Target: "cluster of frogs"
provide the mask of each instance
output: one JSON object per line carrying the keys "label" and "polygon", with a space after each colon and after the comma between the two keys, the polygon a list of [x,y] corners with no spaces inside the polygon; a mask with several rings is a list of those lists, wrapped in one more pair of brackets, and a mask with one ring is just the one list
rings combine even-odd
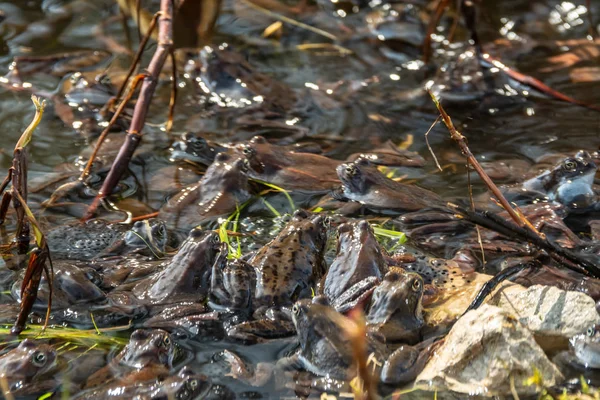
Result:
{"label": "cluster of frogs", "polygon": [[[427,363],[437,340],[448,328],[427,326],[423,316],[424,303],[435,297],[437,292],[467,278],[478,266],[474,254],[479,248],[473,225],[456,216],[441,197],[427,189],[388,178],[377,166],[417,164],[419,157],[390,146],[369,154],[359,154],[344,162],[328,158],[311,147],[279,146],[257,136],[246,143],[214,144],[195,134],[185,133],[172,149],[173,159],[208,166],[201,180],[173,195],[155,218],[136,222],[130,226],[97,219],[60,226],[46,232],[54,267],[51,322],[77,327],[99,328],[130,324],[139,329],[132,333],[128,346],[90,376],[72,382],[68,390],[82,398],[180,398],[234,398],[235,392],[177,362],[185,351],[176,343],[183,338],[210,336],[232,343],[259,344],[294,338],[300,346],[272,365],[247,363],[229,349],[220,354],[231,366],[231,375],[247,386],[261,386],[274,381],[282,388],[299,370],[310,375],[304,387],[340,390],[356,376],[355,348],[345,315],[357,309],[365,310],[366,344],[371,366],[384,391],[412,381]],[[592,218],[600,205],[594,188],[595,156],[581,151],[518,186],[504,188],[506,196],[519,204],[538,229],[570,248],[581,248],[592,258],[599,255],[598,237],[584,240],[571,231],[565,222],[572,215],[588,215],[591,236],[599,233]],[[324,212],[295,211],[275,237],[256,251],[236,256],[213,228],[233,213],[250,206],[260,192],[260,185],[272,185],[319,200]],[[0,366],[14,395],[28,395],[59,388],[53,374],[60,357],[52,346],[27,339],[0,357]],[[541,282],[584,291],[599,300],[600,281],[564,273],[548,261],[542,270],[520,279],[528,285]],[[482,229],[482,240],[489,262],[498,261],[499,268],[534,255],[526,245]],[[369,222],[357,216],[387,216],[410,237],[414,245],[389,254],[380,244]],[[593,330],[572,339],[572,359],[587,368],[600,368],[600,335]],[[50,292],[48,282],[43,278],[30,322],[43,322]],[[13,303],[3,305],[2,318],[11,323],[17,312],[23,273],[12,287]],[[175,252],[170,249],[174,232],[190,230]],[[333,258],[327,256],[328,240],[335,238],[337,247]],[[438,259],[431,255],[447,252],[456,239],[463,245]]]}

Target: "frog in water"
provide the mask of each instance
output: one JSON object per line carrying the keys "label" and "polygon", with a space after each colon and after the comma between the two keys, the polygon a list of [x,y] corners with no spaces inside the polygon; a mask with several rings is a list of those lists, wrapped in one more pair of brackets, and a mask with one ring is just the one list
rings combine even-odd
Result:
{"label": "frog in water", "polygon": [[[196,165],[200,165],[209,166],[214,160],[217,154],[228,151],[227,150],[236,146],[230,143],[220,143],[205,139],[200,133],[186,132],[181,135],[181,139],[174,142],[171,148],[171,155],[170,159],[173,161],[182,161]],[[323,150],[317,143],[311,142],[302,142],[289,145],[276,146],[281,151],[300,153],[305,153],[320,154]]]}
{"label": "frog in water", "polygon": [[273,240],[264,246],[246,262],[242,261],[217,268],[217,263],[214,270],[211,291],[216,307],[231,307],[235,301],[238,307],[247,303],[255,319],[238,324],[228,330],[228,336],[247,340],[258,340],[262,337],[286,336],[293,332],[293,327],[284,314],[280,316],[279,309],[289,306],[298,299],[311,297],[313,289],[324,274],[324,251],[327,238],[327,221],[321,216],[314,216],[303,210],[297,210],[290,221]]}
{"label": "frog in water", "polygon": [[[56,352],[53,347],[48,344],[40,343],[29,339],[25,339],[15,348],[0,356],[0,378],[6,381],[8,389],[13,396],[20,397],[45,392],[53,389],[59,384],[50,375],[55,364],[56,358]],[[8,393],[3,393],[6,397]]]}
{"label": "frog in water", "polygon": [[[101,302],[105,299],[105,293],[97,286],[101,283],[101,278],[95,270],[89,267],[80,267],[71,262],[65,261],[59,261],[53,263],[54,278],[52,288],[52,310],[63,309],[80,304],[89,304]],[[50,289],[47,281],[46,276],[42,276],[35,303],[33,308],[41,311],[45,311],[47,307],[50,294]],[[16,300],[20,302],[22,279],[22,273],[12,286],[11,294]]]}
{"label": "frog in water", "polygon": [[551,170],[547,170],[539,175],[524,182],[520,191],[517,188],[517,195],[533,197],[536,199],[543,199],[560,203],[571,211],[578,210],[587,209],[598,201],[598,197],[592,188],[597,168],[589,153],[580,150],[574,157],[568,157],[559,163]]}
{"label": "frog in water", "polygon": [[569,342],[571,351],[575,357],[575,361],[584,368],[600,369],[600,325],[597,325],[590,327],[584,332],[576,335],[571,338]]}
{"label": "frog in water", "polygon": [[168,222],[171,228],[182,230],[188,230],[204,222],[213,220],[219,217],[229,215],[252,197],[249,186],[247,172],[247,162],[239,155],[232,151],[219,153],[198,184],[192,185],[185,188],[168,201],[160,210],[160,216]]}
{"label": "frog in water", "polygon": [[168,376],[170,370],[177,353],[177,347],[168,332],[158,329],[154,330],[138,329],[131,334],[130,341],[122,351],[104,367],[90,376],[85,384],[84,389],[88,389],[94,387],[127,380],[134,376],[138,378],[144,377]]}
{"label": "frog in water", "polygon": [[375,332],[383,335],[388,343],[399,343],[414,344],[420,341],[420,331],[424,323],[422,311],[422,302],[424,287],[423,279],[417,273],[401,272],[396,269],[387,273],[382,282],[374,291],[366,318],[367,328],[370,332]]}
{"label": "frog in water", "polygon": [[109,385],[91,389],[79,393],[74,399],[85,400],[89,399],[96,400],[126,399],[133,398],[137,400],[148,400],[171,399],[178,400],[207,399],[234,399],[235,397],[231,391],[223,386],[212,384],[206,376],[194,373],[190,368],[186,366],[175,375],[171,375],[163,379],[145,382],[132,381],[118,382]]}
{"label": "frog in water", "polygon": [[264,181],[292,191],[325,193],[334,189],[339,183],[335,171],[340,162],[321,155],[294,151],[290,151],[287,147],[270,144],[264,137],[256,136],[250,141],[237,146],[246,157],[249,166],[248,175],[252,178]]}
{"label": "frog in water", "polygon": [[343,313],[353,308],[370,296],[375,288],[380,282],[388,267],[383,252],[376,239],[372,229],[366,220],[343,224],[338,227],[338,239],[337,254],[328,270],[323,283],[323,293],[333,307],[338,311]]}
{"label": "frog in water", "polygon": [[204,299],[208,293],[212,265],[221,258],[226,257],[225,245],[221,242],[217,233],[210,231],[203,231],[199,229],[193,229],[175,255],[164,269],[147,278],[135,282],[131,291],[136,298],[145,304],[173,304],[184,300],[198,302]]}
{"label": "frog in water", "polygon": [[284,112],[292,109],[296,103],[297,97],[294,91],[282,82],[258,71],[241,54],[226,48],[226,44],[218,47],[204,47],[200,53],[201,68],[200,77],[203,85],[202,90],[215,95],[210,98],[218,104],[224,103],[230,106],[245,107],[253,104],[257,104],[277,112]]}
{"label": "frog in water", "polygon": [[97,219],[84,222],[76,222],[60,226],[49,231],[46,236],[51,254],[54,259],[64,259],[89,260],[98,257],[132,252],[147,253],[151,255],[159,255],[164,254],[168,238],[165,223],[158,219],[152,219],[136,222],[130,229],[127,225],[117,224]]}
{"label": "frog in water", "polygon": [[[318,296],[312,300],[304,299],[299,301],[292,307],[292,317],[297,333],[301,348],[299,352],[290,357],[282,359],[277,363],[277,367],[284,370],[295,369],[304,369],[318,376],[326,376],[335,380],[349,381],[356,376],[356,367],[354,363],[354,347],[346,331],[346,324],[350,323],[344,316],[325,304],[325,300]],[[370,365],[379,376],[382,383],[395,385],[411,381],[423,368],[429,356],[428,348],[423,350],[409,346],[403,346],[390,353],[386,345],[378,339],[377,335],[372,335],[368,333],[366,338],[367,342],[366,346],[370,360],[374,360],[374,365]]]}
{"label": "frog in water", "polygon": [[334,198],[344,201],[352,201],[354,209],[345,211],[354,211],[363,207],[379,212],[386,213],[396,213],[421,210],[427,208],[444,208],[444,202],[437,194],[414,185],[409,185],[389,179],[380,172],[368,160],[360,158],[354,162],[339,165],[336,171],[343,185],[332,193]]}

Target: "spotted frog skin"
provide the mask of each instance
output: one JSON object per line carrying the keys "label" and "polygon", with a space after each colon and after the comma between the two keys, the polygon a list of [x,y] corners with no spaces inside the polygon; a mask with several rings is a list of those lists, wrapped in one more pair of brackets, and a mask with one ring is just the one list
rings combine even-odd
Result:
{"label": "spotted frog skin", "polygon": [[342,187],[334,192],[334,197],[342,200],[355,202],[369,209],[381,212],[391,212],[395,213],[419,210],[432,207],[444,208],[444,203],[438,195],[430,191],[417,186],[404,184],[388,178],[378,171],[376,167],[367,160],[361,158],[352,163],[341,164],[336,171],[342,183]]}
{"label": "spotted frog skin", "polygon": [[281,305],[290,304],[297,299],[311,296],[311,289],[323,275],[325,267],[323,257],[324,250],[327,239],[327,229],[325,217],[319,215],[314,216],[303,210],[295,211],[291,220],[273,240],[259,250],[248,262],[254,268],[256,275],[256,284],[253,301],[256,308],[263,306],[267,307]]}
{"label": "spotted frog skin", "polygon": [[377,241],[372,229],[366,220],[343,224],[338,227],[338,241],[337,254],[326,274],[323,285],[323,293],[333,307],[340,312],[346,312],[368,298],[378,284],[388,268],[383,252]]}
{"label": "spotted frog skin", "polygon": [[132,373],[138,373],[143,370],[148,369],[153,369],[164,375],[168,375],[168,371],[172,368],[173,361],[176,355],[177,348],[170,335],[165,331],[158,329],[154,330],[138,329],[132,333],[129,343],[126,346],[110,363],[90,376],[85,385],[85,389],[116,382]]}
{"label": "spotted frog skin", "polygon": [[49,231],[46,237],[51,254],[54,259],[68,259],[85,260],[108,255],[122,254],[137,250],[149,250],[151,254],[162,254],[165,250],[167,239],[166,227],[163,221],[155,219],[136,222],[130,229],[126,226],[97,219],[83,223],[79,222],[63,225]]}
{"label": "spotted frog skin", "polygon": [[56,358],[56,352],[52,346],[34,341],[29,339],[25,339],[15,348],[0,356],[0,377],[6,380],[9,389],[13,396],[19,397],[43,392],[52,389],[56,386],[56,382],[45,378],[45,374],[51,370],[55,364]]}
{"label": "spotted frog skin", "polygon": [[217,308],[245,308],[254,315],[254,320],[243,322],[232,327],[228,332],[229,337],[252,341],[275,337],[287,336],[293,333],[293,327],[284,309],[292,305],[295,300],[310,297],[317,282],[322,278],[324,270],[323,254],[327,238],[327,229],[326,222],[322,216],[314,216],[303,210],[295,211],[291,220],[274,239],[263,247],[246,262],[242,260],[220,265],[215,264],[211,285],[211,296]]}
{"label": "spotted frog skin", "polygon": [[383,281],[374,291],[366,319],[368,331],[383,335],[388,343],[399,343],[416,344],[420,338],[420,330],[424,323],[422,312],[422,302],[424,285],[423,280],[418,274],[395,270],[387,273]]}

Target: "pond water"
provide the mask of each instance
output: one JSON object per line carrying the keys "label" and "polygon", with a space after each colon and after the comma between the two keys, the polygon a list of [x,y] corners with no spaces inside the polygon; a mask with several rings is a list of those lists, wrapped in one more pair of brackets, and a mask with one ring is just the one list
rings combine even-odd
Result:
{"label": "pond water", "polygon": [[[600,112],[553,98],[511,78],[496,68],[481,67],[461,21],[451,42],[446,39],[454,23],[453,12],[446,12],[435,32],[430,64],[424,65],[420,48],[432,7],[426,0],[387,5],[387,1],[348,1],[348,7],[324,0],[291,18],[322,31],[284,22],[272,37],[263,38],[263,32],[278,19],[240,0],[224,0],[211,43],[216,48],[232,50],[253,69],[242,75],[258,84],[248,89],[217,64],[211,71],[201,71],[199,51],[178,54],[178,95],[172,132],[164,131],[170,93],[170,63],[163,71],[144,131],[143,141],[114,201],[135,216],[156,212],[179,188],[197,181],[205,169],[195,168],[173,173],[171,145],[185,131],[200,132],[208,141],[241,142],[259,134],[278,144],[317,142],[327,156],[342,161],[352,154],[370,151],[391,140],[395,145],[403,144],[426,159],[423,168],[390,168],[386,170],[408,182],[415,182],[449,200],[468,199],[469,189],[464,159],[442,123],[435,124],[428,136],[429,144],[443,170],[439,172],[424,136],[437,117],[435,106],[423,88],[429,87],[440,98],[458,129],[467,137],[471,150],[490,172],[497,166],[496,184],[514,184],[539,173],[561,159],[586,149],[589,153],[600,150]],[[115,86],[119,84],[131,61],[131,55],[119,53],[115,44],[127,49],[126,40],[114,1],[16,0],[0,2],[4,18],[0,24],[0,70],[5,77],[0,90],[0,172],[8,169],[12,162],[12,148],[33,117],[32,92],[46,98],[48,107],[29,147],[30,206],[45,230],[82,218],[100,185],[103,174],[87,188],[68,193],[62,205],[46,208],[41,206],[61,183],[75,179],[90,147],[108,120],[97,111],[108,97],[78,84],[102,74]],[[485,51],[515,70],[537,78],[554,89],[587,104],[600,105],[600,44],[590,39],[586,2],[550,1],[483,1],[478,6],[477,31]],[[293,337],[253,346],[234,344],[217,335],[203,334],[190,338],[180,337],[178,343],[185,354],[176,361],[229,387],[241,397],[293,396],[293,391],[276,390],[273,382],[256,389],[232,379],[218,354],[223,348],[242,354],[251,364],[274,361],[292,353],[297,348]],[[267,206],[255,204],[242,212],[239,232],[254,232],[240,240],[245,253],[257,249],[277,233],[286,218],[275,218]],[[22,59],[20,85],[11,71],[14,58],[52,55],[80,51],[107,51],[106,56],[85,54],[80,65],[63,73],[43,67],[28,74],[28,59]],[[104,334],[122,339],[119,346],[106,345],[89,351],[92,360],[79,368],[108,361],[130,336],[131,328]],[[103,154],[114,157],[133,108],[129,107],[110,137],[114,144]],[[286,195],[271,192],[267,197],[270,205],[281,215],[293,211]],[[2,283],[3,303],[12,303],[9,293],[15,277],[4,267]],[[319,200],[292,192],[294,207],[313,207]],[[90,374],[74,370],[72,361],[58,376],[61,381]],[[486,187],[473,172],[470,179],[474,196],[485,196]],[[7,242],[15,230],[15,220],[9,217],[2,232]],[[141,60],[146,66],[157,45],[152,40]],[[290,108],[281,113],[259,107],[262,102]],[[100,210],[103,217],[114,220],[124,219],[124,214]],[[64,358],[80,357],[88,348],[81,344]],[[137,48],[137,28],[129,21],[130,36]],[[175,248],[187,232],[182,230],[169,244]],[[326,259],[330,263],[336,248],[331,239]],[[592,1],[592,12],[598,22],[600,2]],[[375,24],[379,19],[395,17],[403,22]],[[6,257],[4,263],[12,267],[16,258]],[[141,2],[156,11],[159,3]],[[205,88],[207,75],[215,88]],[[53,338],[58,347],[66,341]]]}

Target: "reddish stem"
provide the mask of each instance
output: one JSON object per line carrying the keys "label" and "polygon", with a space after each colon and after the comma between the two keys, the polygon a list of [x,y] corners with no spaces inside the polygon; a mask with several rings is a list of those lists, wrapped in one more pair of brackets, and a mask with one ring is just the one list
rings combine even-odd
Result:
{"label": "reddish stem", "polygon": [[162,69],[173,45],[172,36],[172,26],[173,4],[172,0],[161,0],[158,39],[158,46],[147,69],[147,75],[144,79],[134,111],[133,116],[126,139],[119,152],[97,196],[89,208],[84,219],[90,219],[101,201],[113,192],[115,187],[128,166],[133,154],[141,140],[146,118],[153,95],[155,91],[159,76]]}

